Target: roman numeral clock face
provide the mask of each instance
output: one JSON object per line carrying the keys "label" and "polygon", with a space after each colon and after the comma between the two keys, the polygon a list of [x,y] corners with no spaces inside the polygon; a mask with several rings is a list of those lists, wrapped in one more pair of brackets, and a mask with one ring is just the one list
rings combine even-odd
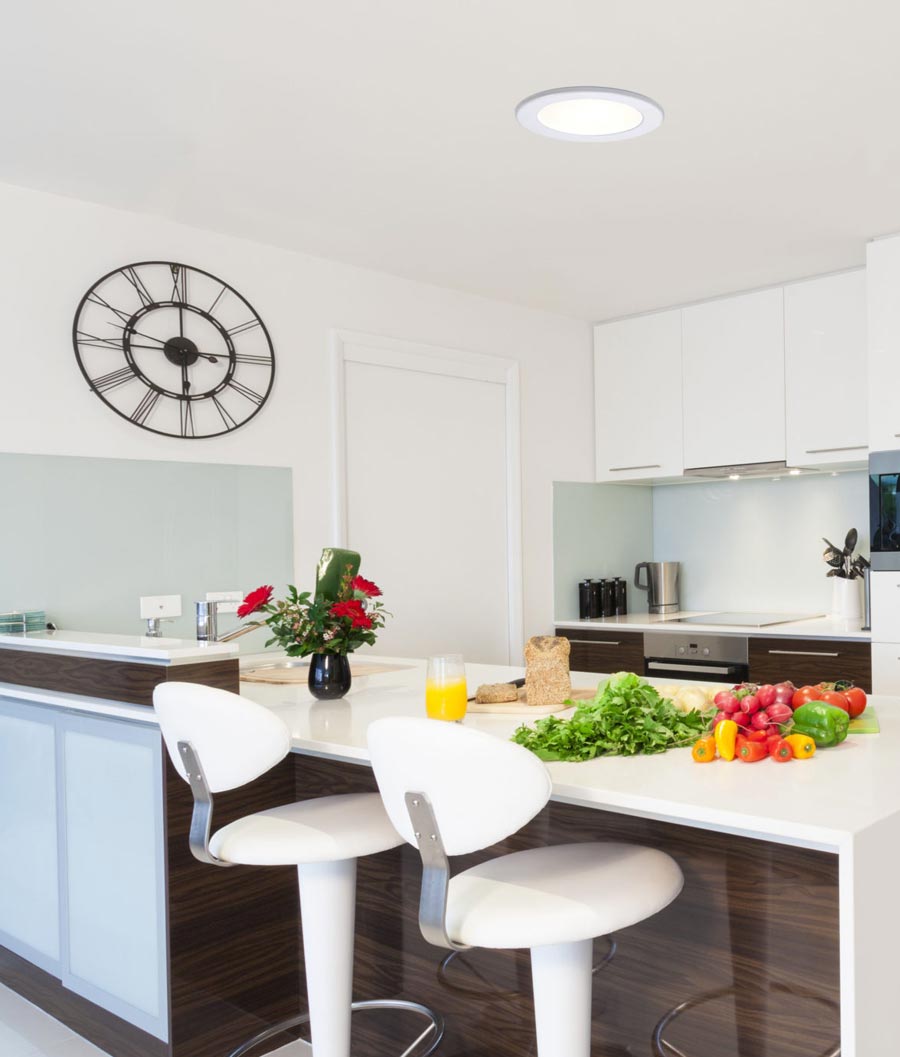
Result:
{"label": "roman numeral clock face", "polygon": [[137,426],[156,433],[192,439],[216,436],[233,431],[257,414],[267,399],[274,380],[274,352],[267,329],[250,304],[230,286],[207,272],[182,264],[166,262],[140,262],[117,269],[97,281],[81,299],[72,328],[77,361],[91,389],[114,411]]}

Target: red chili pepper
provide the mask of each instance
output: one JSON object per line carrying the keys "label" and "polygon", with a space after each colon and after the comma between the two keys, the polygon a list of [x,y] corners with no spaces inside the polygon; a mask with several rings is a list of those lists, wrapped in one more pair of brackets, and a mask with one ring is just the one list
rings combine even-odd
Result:
{"label": "red chili pepper", "polygon": [[767,734],[765,729],[755,729],[746,734],[747,740],[754,742],[765,742],[767,738]]}
{"label": "red chili pepper", "polygon": [[792,745],[781,737],[777,742],[773,742],[769,747],[769,754],[775,761],[780,763],[790,761],[794,756]]}
{"label": "red chili pepper", "polygon": [[739,754],[740,759],[744,762],[757,762],[766,758],[767,754],[767,747],[764,741],[750,741],[749,739],[740,747]]}

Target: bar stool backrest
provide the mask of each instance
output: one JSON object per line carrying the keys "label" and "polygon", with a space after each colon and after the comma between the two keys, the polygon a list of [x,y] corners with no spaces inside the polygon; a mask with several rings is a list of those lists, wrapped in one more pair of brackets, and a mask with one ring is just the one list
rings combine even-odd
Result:
{"label": "bar stool backrest", "polygon": [[228,691],[193,683],[167,682],[156,687],[152,698],[169,755],[176,770],[187,781],[187,773],[178,748],[179,742],[190,742],[201,763],[209,790],[214,793],[244,785],[267,771],[287,755],[291,745],[290,730],[284,721],[264,706]]}
{"label": "bar stool backrest", "polygon": [[551,782],[546,766],[531,752],[511,742],[454,723],[408,717],[393,717],[376,720],[368,727],[368,745],[377,782],[391,822],[408,843],[418,846],[405,798],[407,793],[423,793],[428,799],[439,827],[444,849],[448,855],[463,854],[488,847],[520,829],[540,811],[550,798]]}

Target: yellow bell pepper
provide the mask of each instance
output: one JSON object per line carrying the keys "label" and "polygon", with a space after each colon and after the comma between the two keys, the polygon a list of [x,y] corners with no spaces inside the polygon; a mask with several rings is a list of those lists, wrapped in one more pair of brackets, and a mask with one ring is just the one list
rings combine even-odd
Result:
{"label": "yellow bell pepper", "polygon": [[806,759],[812,757],[816,751],[816,743],[812,737],[804,734],[790,734],[783,739],[788,742],[793,750],[795,759]]}
{"label": "yellow bell pepper", "polygon": [[716,748],[720,757],[727,761],[732,761],[735,756],[736,739],[738,732],[738,725],[732,720],[721,720],[715,727],[714,733]]}

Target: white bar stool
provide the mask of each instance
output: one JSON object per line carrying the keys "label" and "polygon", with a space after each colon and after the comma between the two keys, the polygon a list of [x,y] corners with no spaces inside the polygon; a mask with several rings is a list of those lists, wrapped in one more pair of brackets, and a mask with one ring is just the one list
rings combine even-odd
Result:
{"label": "white bar stool", "polygon": [[283,759],[291,749],[291,734],[286,724],[268,709],[235,693],[196,684],[169,682],[155,687],[153,701],[164,739],[175,770],[191,785],[194,801],[189,841],[192,853],[200,861],[222,867],[243,865],[297,867],[309,1013],[274,1024],[241,1044],[228,1057],[239,1057],[257,1045],[290,1028],[309,1022],[314,1057],[350,1057],[351,1011],[379,1009],[399,1010],[426,1018],[427,1026],[400,1057],[407,1057],[428,1039],[420,1057],[427,1057],[437,1046],[443,1034],[443,1019],[422,1004],[398,1000],[352,1001],[352,989],[357,858],[397,847],[404,842],[392,826],[377,793],[335,795],[293,803],[245,816],[212,833],[213,794],[249,783]]}
{"label": "white bar stool", "polygon": [[655,849],[613,842],[549,846],[501,856],[451,877],[448,857],[484,849],[517,831],[543,808],[552,793],[549,774],[542,762],[524,748],[457,724],[407,717],[378,719],[368,728],[368,744],[379,788],[391,821],[404,838],[419,849],[424,867],[418,921],[427,941],[445,948],[530,949],[538,1057],[590,1057],[593,940],[647,919],[668,905],[682,891],[682,871],[671,857]]}

